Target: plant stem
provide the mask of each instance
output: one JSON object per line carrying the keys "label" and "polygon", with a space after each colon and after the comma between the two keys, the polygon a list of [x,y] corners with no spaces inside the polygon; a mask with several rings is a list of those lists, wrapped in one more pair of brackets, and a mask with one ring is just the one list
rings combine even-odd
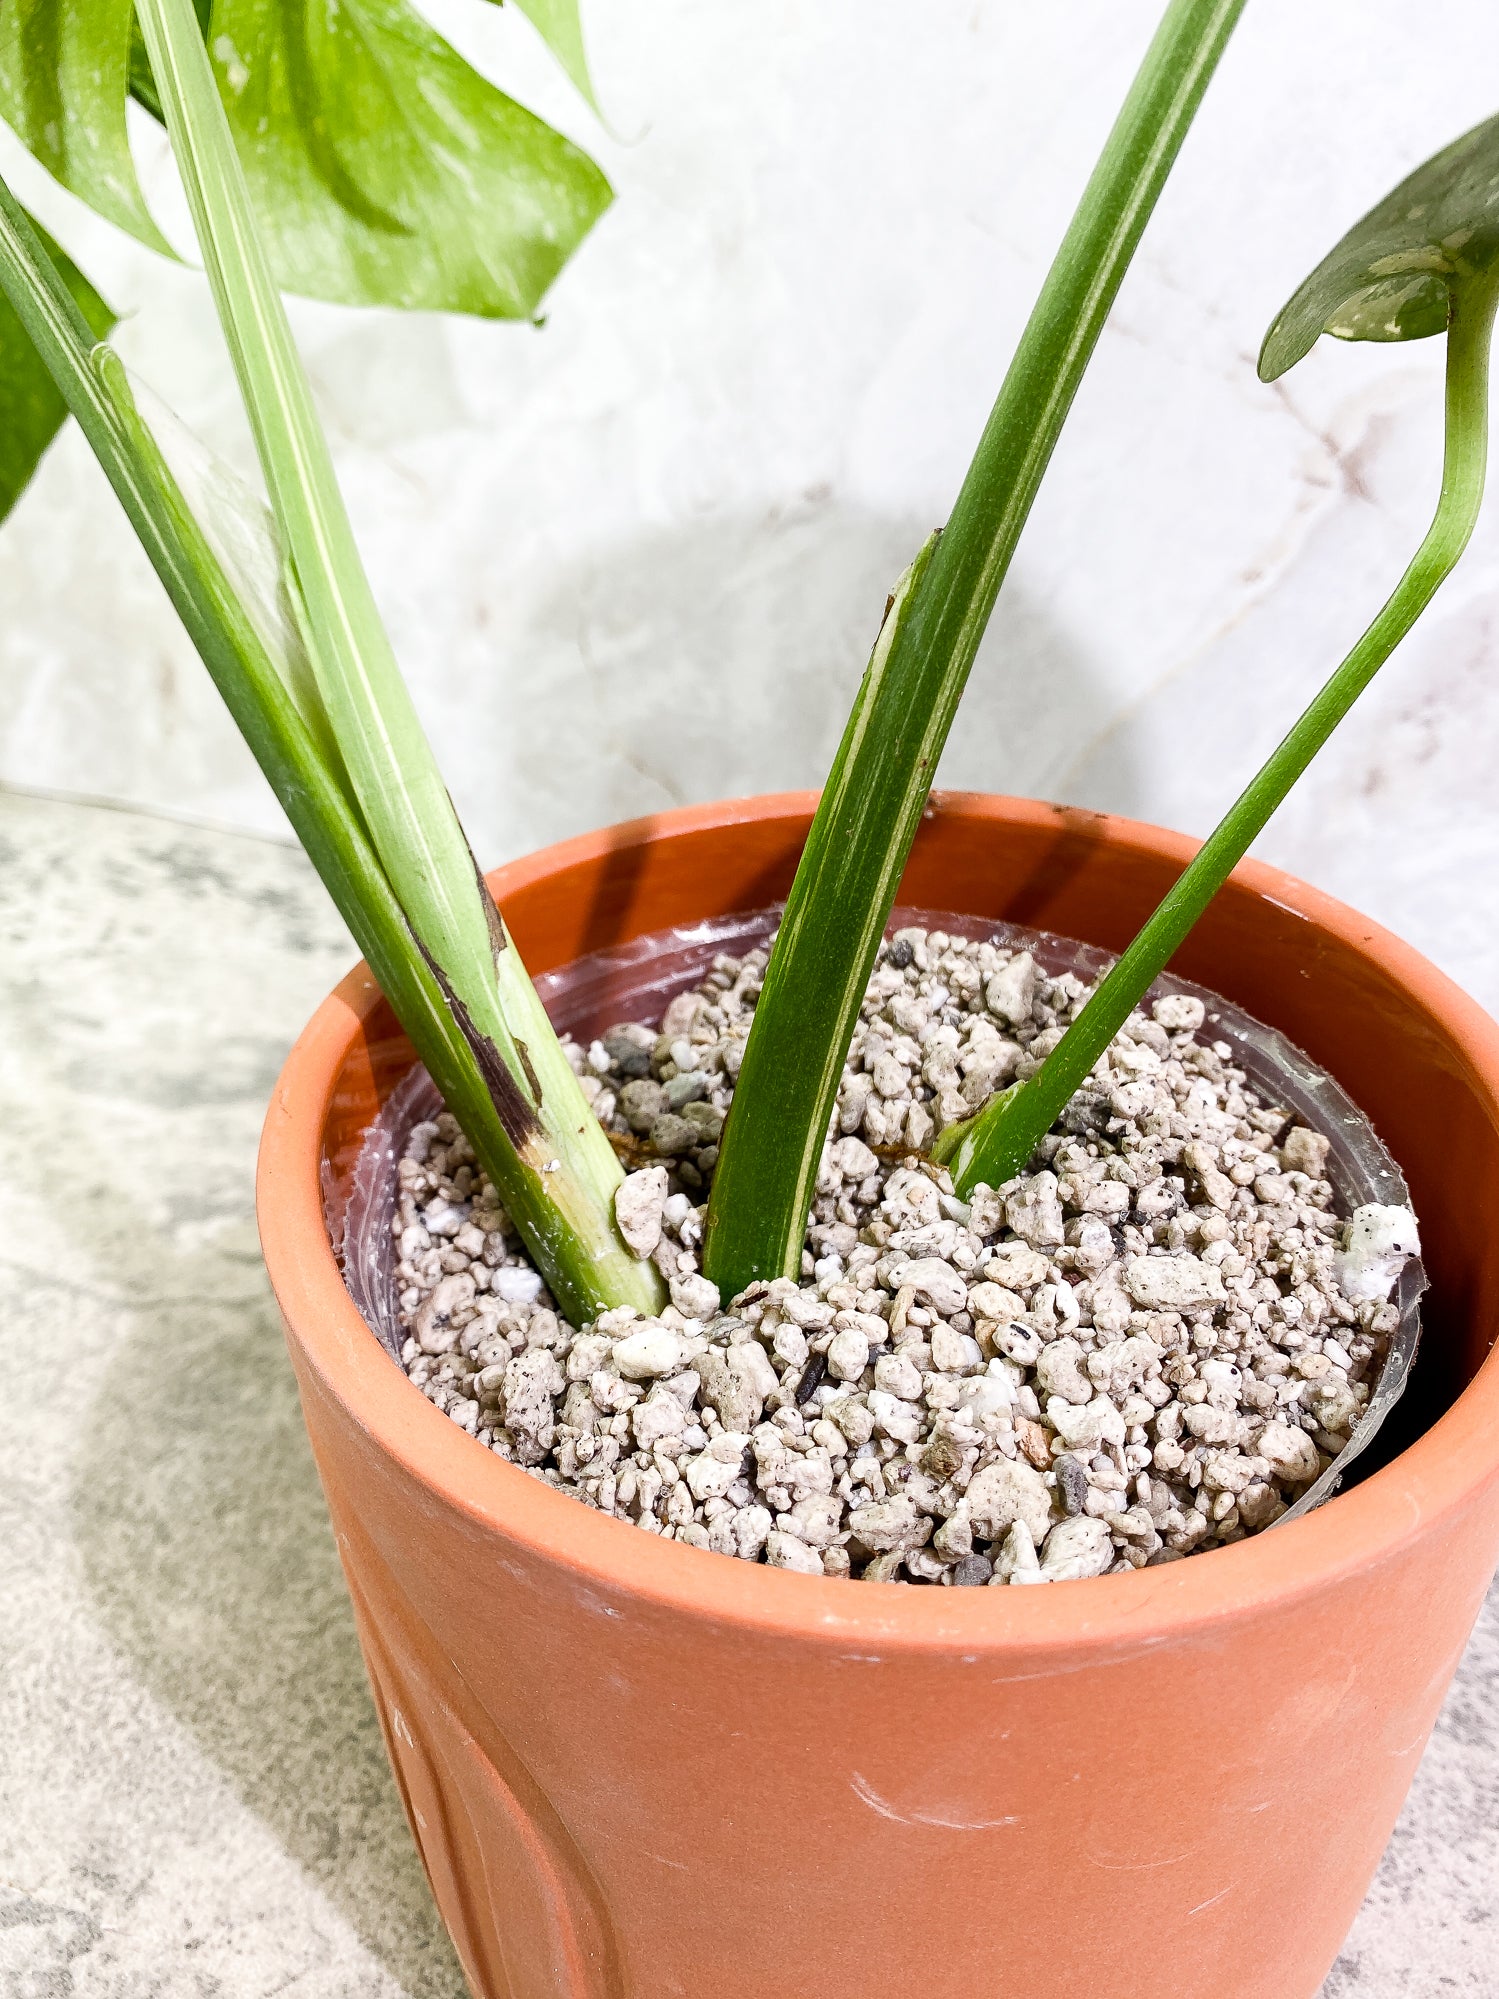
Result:
{"label": "plant stem", "polygon": [[966,679],[1025,520],[1123,275],[1245,0],[1171,0],[1041,290],[945,530],[912,567],[887,616],[819,805],[770,961],[725,1131],[707,1219],[704,1267],[728,1296],[756,1278],[799,1274],[805,1225],[844,1061],[884,927]]}
{"label": "plant stem", "polygon": [[371,842],[415,938],[487,1081],[511,1149],[495,1180],[550,1285],[569,1300],[654,1310],[664,1297],[655,1270],[632,1260],[615,1230],[611,1197],[623,1171],[591,1110],[482,880],[375,605],[278,290],[271,279],[247,189],[191,0],[140,0],[138,13],[163,110],[289,564],[317,686]]}
{"label": "plant stem", "polygon": [[[414,941],[356,807],[323,752],[255,621],[244,607],[136,409],[119,357],[94,337],[6,184],[0,180],[0,284],[101,465],[224,702],[406,1031],[497,1184],[508,1141],[471,1050]],[[559,1289],[564,1310],[585,1305]],[[515,1213],[523,1230],[529,1217]]]}
{"label": "plant stem", "polygon": [[[110,347],[98,343],[10,191],[0,179],[0,284],[97,457],[224,701],[427,1069],[473,1143],[481,1165],[499,1187],[513,1153],[476,1060],[407,924],[357,809],[300,711],[282,667],[269,653],[256,621],[245,609],[134,404],[122,365]],[[548,1189],[540,1188],[541,1210],[527,1208],[533,1182],[519,1184],[511,1214],[528,1240],[555,1224]],[[593,1315],[599,1299],[573,1287],[565,1269],[547,1276],[561,1307],[577,1323]]]}
{"label": "plant stem", "polygon": [[1374,675],[1418,619],[1467,546],[1481,505],[1486,467],[1491,336],[1499,292],[1498,266],[1455,292],[1446,361],[1445,446],[1441,492],[1431,527],[1397,586],[1369,627],[1230,809],[1033,1077],[990,1102],[978,1116],[943,1132],[933,1155],[949,1163],[956,1190],[965,1195],[981,1182],[998,1187],[1024,1168],[1032,1152],[1181,944],[1209,902]]}

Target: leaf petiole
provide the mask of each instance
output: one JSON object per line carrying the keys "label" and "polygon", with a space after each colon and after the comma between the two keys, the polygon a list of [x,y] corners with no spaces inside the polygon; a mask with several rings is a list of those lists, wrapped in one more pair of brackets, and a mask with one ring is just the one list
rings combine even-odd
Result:
{"label": "leaf petiole", "polygon": [[1224,817],[1033,1077],[988,1105],[975,1117],[942,1132],[932,1154],[949,1168],[960,1196],[983,1182],[997,1187],[1016,1175],[1187,936],[1195,922],[1372,678],[1419,618],[1468,545],[1483,496],[1487,451],[1490,352],[1499,288],[1498,262],[1452,290],[1446,364],[1444,464],[1440,496],[1430,528],[1395,589],[1368,628]]}
{"label": "leaf petiole", "polygon": [[729,1296],[755,1279],[798,1274],[809,1204],[843,1066],[880,940],[976,651],[1046,469],[1123,277],[1240,13],[1245,0],[1170,0],[1042,286],[942,535],[921,552],[887,617],[808,836],[750,1032],[711,1196],[704,1245],[705,1269]]}

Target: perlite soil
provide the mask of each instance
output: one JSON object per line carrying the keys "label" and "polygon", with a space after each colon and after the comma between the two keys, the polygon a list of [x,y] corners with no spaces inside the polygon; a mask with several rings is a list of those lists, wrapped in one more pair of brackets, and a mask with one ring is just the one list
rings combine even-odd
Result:
{"label": "perlite soil", "polygon": [[937,1131],[1036,1069],[1090,990],[1077,976],[1047,977],[1028,952],[910,928],[883,944],[849,1054],[797,1282],[758,1283],[726,1302],[699,1269],[705,1199],[767,955],[721,956],[698,988],[673,1000],[659,1025],[623,1024],[570,1055],[598,1116],[633,1167],[615,1203],[625,1241],[662,1271],[672,1301],[655,1320],[616,1310],[581,1328],[563,1321],[454,1120],[446,1114],[413,1129],[398,1168],[397,1277],[405,1370],[433,1403],[486,1447],[583,1503],[670,1540],[810,1574],[958,1586],[1038,1584],[1162,1564],[1269,1527],[1344,1448],[1367,1403],[1398,1315],[1390,1294],[1417,1235],[1408,1209],[1368,1207],[1340,1220],[1325,1169],[1330,1142],[1252,1089],[1227,1042],[1203,1040],[1203,1002],[1174,995],[1133,1016],[1022,1177],[963,1202],[923,1152]]}

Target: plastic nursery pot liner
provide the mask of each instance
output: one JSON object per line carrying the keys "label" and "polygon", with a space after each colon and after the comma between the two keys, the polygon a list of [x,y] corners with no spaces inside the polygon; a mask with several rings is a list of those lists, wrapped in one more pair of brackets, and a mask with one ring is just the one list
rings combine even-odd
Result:
{"label": "plastic nursery pot liner", "polygon": [[[1281,1033],[1204,988],[1169,975],[1156,982],[1149,997],[1186,993],[1203,1001],[1209,1038],[1225,1042],[1261,1097],[1332,1140],[1327,1169],[1339,1214],[1345,1218],[1364,1204],[1409,1205],[1409,1191],[1394,1159],[1344,1090]],[[622,1019],[654,1024],[674,996],[700,982],[720,952],[740,957],[769,943],[780,919],[780,906],[651,933],[542,975],[536,983],[555,1026],[586,1044]],[[412,1128],[441,1109],[441,1098],[424,1069],[415,1065],[381,1108],[346,1185],[328,1184],[327,1221],[349,1291],[364,1320],[397,1362],[402,1340],[395,1290],[391,1220],[395,1210],[398,1162]],[[1375,1437],[1407,1384],[1420,1338],[1419,1300],[1427,1282],[1418,1258],[1403,1267],[1395,1294],[1400,1319],[1388,1342],[1368,1406],[1340,1455],[1273,1525],[1282,1525],[1330,1499]],[[1013,924],[987,922],[957,913],[897,907],[885,934],[913,925],[1032,953],[1051,977],[1068,971],[1092,983],[1115,961],[1098,947]]]}
{"label": "plastic nursery pot liner", "polygon": [[[1190,1561],[1029,1591],[846,1587],[678,1546],[592,1511],[482,1449],[411,1386],[357,1314],[328,1241],[321,1176],[340,1186],[412,1052],[363,966],[318,1009],[288,1061],[269,1108],[258,1179],[261,1232],[388,1749],[416,1841],[476,1999],[869,1999],[870,1993],[1155,1999],[1175,1991],[1232,1999],[1315,1999],[1395,1820],[1499,1554],[1499,1231],[1499,1027],[1416,952],[1343,905],[1275,870],[1250,862],[1237,870],[1182,950],[1180,971],[1282,1029],[1366,1109],[1409,1180],[1429,1275],[1420,1366],[1373,1453],[1389,1459],[1309,1516]],[[772,905],[787,892],[816,800],[798,794],[680,809],[531,854],[490,876],[527,964],[540,973],[652,931]],[[936,793],[913,848],[900,899],[1123,947],[1192,853],[1189,839],[1136,823],[1011,799]]]}

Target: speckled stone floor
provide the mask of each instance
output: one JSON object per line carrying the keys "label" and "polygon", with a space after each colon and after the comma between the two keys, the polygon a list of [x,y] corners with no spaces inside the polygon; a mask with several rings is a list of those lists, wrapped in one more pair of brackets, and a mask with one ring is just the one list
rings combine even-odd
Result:
{"label": "speckled stone floor", "polygon": [[[286,1046],[353,952],[308,866],[293,849],[127,813],[0,792],[0,1319],[6,1382],[0,1398],[0,1996],[11,1999],[460,1999],[464,1984],[431,1905],[387,1770],[254,1231],[251,1174],[263,1105]],[[1447,1999],[1499,1990],[1499,1618],[1490,1599],[1391,1846],[1323,1999]]]}

